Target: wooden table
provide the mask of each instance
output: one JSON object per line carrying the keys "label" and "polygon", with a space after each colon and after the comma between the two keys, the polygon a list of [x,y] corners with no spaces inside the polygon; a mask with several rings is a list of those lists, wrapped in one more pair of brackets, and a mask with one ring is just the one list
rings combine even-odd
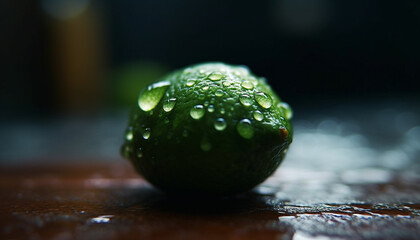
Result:
{"label": "wooden table", "polygon": [[156,190],[138,176],[129,164],[123,161],[103,163],[45,164],[1,167],[0,173],[0,239],[256,239],[327,239],[331,238],[344,239],[420,239],[420,182],[417,176],[411,177],[402,172],[395,171],[382,181],[346,182],[328,172],[318,171],[309,172],[287,167],[281,168],[273,177],[253,191],[236,196],[219,199],[187,198],[176,198],[165,195]]}

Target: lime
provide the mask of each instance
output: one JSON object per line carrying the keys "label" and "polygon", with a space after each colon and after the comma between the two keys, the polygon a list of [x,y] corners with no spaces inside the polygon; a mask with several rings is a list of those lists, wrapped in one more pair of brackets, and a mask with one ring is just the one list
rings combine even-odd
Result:
{"label": "lime", "polygon": [[234,66],[221,63],[205,63],[191,66],[168,75],[160,81],[152,84],[141,91],[135,108],[131,113],[122,150],[123,156],[130,159],[137,171],[152,184],[163,191],[181,194],[214,194],[219,195],[232,194],[248,190],[262,182],[274,172],[284,158],[287,149],[292,140],[292,127],[290,121],[292,114],[291,108],[277,96],[263,78],[256,77],[245,66]]}

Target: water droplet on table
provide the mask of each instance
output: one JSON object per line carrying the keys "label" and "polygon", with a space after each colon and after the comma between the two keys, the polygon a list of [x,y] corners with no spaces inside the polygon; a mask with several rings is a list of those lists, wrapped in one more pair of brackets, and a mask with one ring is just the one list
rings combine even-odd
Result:
{"label": "water droplet on table", "polygon": [[100,216],[93,218],[92,218],[89,220],[93,223],[108,223],[113,216],[114,218],[114,215],[102,215],[104,216]]}

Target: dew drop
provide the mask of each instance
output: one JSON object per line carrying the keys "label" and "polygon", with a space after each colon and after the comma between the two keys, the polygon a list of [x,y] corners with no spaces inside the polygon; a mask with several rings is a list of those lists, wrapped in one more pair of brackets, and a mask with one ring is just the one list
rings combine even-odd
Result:
{"label": "dew drop", "polygon": [[125,137],[127,141],[132,141],[133,139],[133,131],[131,127],[127,129]]}
{"label": "dew drop", "polygon": [[248,81],[244,81],[241,86],[246,89],[251,90],[254,88],[254,84],[250,81],[246,80]]}
{"label": "dew drop", "polygon": [[254,130],[251,125],[251,121],[248,119],[242,119],[237,125],[237,130],[239,134],[240,135],[244,138],[246,139],[250,139],[253,137],[254,131]]}
{"label": "dew drop", "polygon": [[266,94],[262,92],[258,92],[254,94],[255,99],[260,106],[267,109],[271,107],[272,103],[271,97]]}
{"label": "dew drop", "polygon": [[231,86],[233,82],[230,80],[226,80],[225,82],[224,80],[222,84],[226,87],[230,86],[230,84]]}
{"label": "dew drop", "polygon": [[142,148],[139,147],[137,150],[137,154],[135,155],[139,158],[142,158],[143,157],[143,153]]}
{"label": "dew drop", "polygon": [[221,108],[220,111],[221,114],[225,114],[225,109],[223,108]]}
{"label": "dew drop", "polygon": [[197,81],[197,79],[188,79],[186,83],[186,86],[192,87],[191,86],[195,85],[195,84]]}
{"label": "dew drop", "polygon": [[225,94],[224,93],[222,90],[218,89],[215,93],[215,94],[217,97],[221,97]]}
{"label": "dew drop", "polygon": [[205,95],[203,94],[199,94],[198,97],[200,100],[204,100],[205,99]]}
{"label": "dew drop", "polygon": [[206,100],[203,105],[207,107],[209,104],[208,100],[207,102]]}
{"label": "dew drop", "polygon": [[253,114],[254,119],[258,121],[262,121],[264,119],[264,115],[259,111],[255,111]]}
{"label": "dew drop", "polygon": [[202,105],[197,105],[193,107],[190,111],[190,115],[192,118],[197,120],[202,118],[203,117],[205,113],[204,106]]}
{"label": "dew drop", "polygon": [[252,105],[253,101],[251,97],[248,95],[241,95],[239,98],[240,101],[243,106],[248,106]]}
{"label": "dew drop", "polygon": [[291,119],[293,116],[293,112],[289,105],[290,104],[288,104],[284,102],[280,103],[279,103],[278,107],[282,108],[284,112],[285,116],[287,119]]}
{"label": "dew drop", "polygon": [[217,81],[221,80],[224,75],[222,73],[218,72],[212,72],[208,77],[209,79],[213,81]]}
{"label": "dew drop", "polygon": [[203,151],[210,151],[212,147],[211,143],[209,142],[207,138],[203,138],[201,142],[200,146]]}
{"label": "dew drop", "polygon": [[149,139],[151,134],[151,129],[149,128],[145,128],[145,129],[142,135],[145,140]]}
{"label": "dew drop", "polygon": [[207,91],[209,88],[209,86],[206,86],[202,87],[203,92],[204,91]]}
{"label": "dew drop", "polygon": [[215,109],[213,105],[209,105],[208,110],[208,112],[214,112]]}
{"label": "dew drop", "polygon": [[217,118],[214,123],[214,125],[215,129],[219,131],[224,131],[222,130],[226,129],[227,125],[226,121],[222,118]]}
{"label": "dew drop", "polygon": [[171,98],[169,99],[165,102],[164,102],[163,106],[163,110],[166,112],[170,112],[174,107],[176,103],[176,98]]}
{"label": "dew drop", "polygon": [[150,111],[156,107],[156,106],[161,100],[170,84],[170,82],[168,81],[164,81],[156,83],[155,83],[149,86],[146,90],[141,93],[138,100],[138,104],[140,108],[144,111]]}

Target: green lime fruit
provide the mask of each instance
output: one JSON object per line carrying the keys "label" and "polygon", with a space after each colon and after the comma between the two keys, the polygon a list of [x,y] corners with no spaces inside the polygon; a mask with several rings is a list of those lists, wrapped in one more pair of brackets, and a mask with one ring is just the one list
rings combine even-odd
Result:
{"label": "green lime fruit", "polygon": [[219,195],[234,194],[248,190],[262,182],[274,172],[284,158],[286,151],[292,140],[292,127],[290,122],[292,111],[288,104],[280,100],[263,78],[253,75],[246,67],[229,65],[222,63],[205,63],[191,66],[173,73],[144,89],[140,93],[136,107],[130,116],[129,125],[125,134],[125,141],[121,150],[124,157],[130,159],[137,171],[154,186],[166,192],[181,194],[196,194]]}

